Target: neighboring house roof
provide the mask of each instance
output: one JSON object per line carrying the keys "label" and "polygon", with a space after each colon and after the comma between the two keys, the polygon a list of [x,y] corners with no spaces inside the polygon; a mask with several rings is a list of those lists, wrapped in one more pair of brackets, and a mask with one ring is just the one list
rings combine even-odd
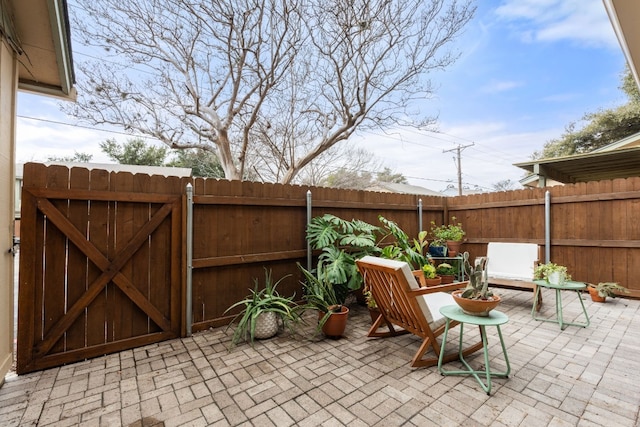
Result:
{"label": "neighboring house roof", "polygon": [[534,186],[542,177],[543,185],[549,185],[549,179],[561,183],[574,183],[640,176],[640,132],[588,153],[545,159],[541,159],[513,164],[532,173],[520,181],[523,185]]}
{"label": "neighboring house roof", "polygon": [[74,167],[85,168],[90,170],[95,169],[100,169],[112,172],[129,172],[133,174],[163,175],[167,177],[171,176],[180,177],[190,177],[192,174],[192,168],[169,167],[159,166],[133,165],[119,164],[97,163],[71,162],[65,162],[53,161],[51,162],[46,162],[45,165],[62,165],[70,168]]}
{"label": "neighboring house roof", "polygon": [[603,0],[604,5],[617,37],[637,85],[640,87],[640,47],[640,26],[638,26],[638,20],[640,17],[640,3],[636,0]]}
{"label": "neighboring house roof", "polygon": [[[455,185],[450,184],[438,194],[442,196],[452,197],[459,196],[460,194],[459,188]],[[485,191],[478,187],[471,188],[463,186],[462,191],[462,195],[479,194],[485,192]]]}
{"label": "neighboring house roof", "polygon": [[[20,90],[70,99],[75,99],[76,95],[74,86],[75,80],[73,66],[67,5],[67,0],[1,0],[2,4],[0,30],[16,52],[19,64],[19,77],[18,86]],[[5,8],[8,3],[9,9]]]}
{"label": "neighboring house roof", "polygon": [[382,182],[378,182],[365,190],[369,191],[388,192],[406,194],[415,194],[437,196],[442,196],[442,194],[438,192],[422,187],[408,184],[394,183]]}

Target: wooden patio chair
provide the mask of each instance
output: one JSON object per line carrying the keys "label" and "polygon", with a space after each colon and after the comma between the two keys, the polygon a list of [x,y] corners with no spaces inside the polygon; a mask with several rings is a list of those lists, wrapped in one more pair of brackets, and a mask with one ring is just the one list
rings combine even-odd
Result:
{"label": "wooden patio chair", "polygon": [[[427,287],[420,287],[406,262],[399,261],[370,256],[366,256],[355,262],[364,279],[364,286],[370,290],[380,310],[380,314],[369,330],[368,337],[388,337],[411,333],[424,339],[412,360],[411,367],[424,367],[437,365],[439,356],[442,349],[436,338],[444,332],[445,319],[439,312],[440,307],[456,303],[449,292],[466,286],[467,282],[463,282]],[[463,357],[482,348],[482,339],[480,341],[462,350]],[[444,355],[443,363],[458,359],[459,355],[456,350],[455,354]],[[426,352],[432,347],[436,357],[424,357]],[[456,326],[459,322],[451,322],[450,327]],[[379,330],[385,324],[389,330]]]}

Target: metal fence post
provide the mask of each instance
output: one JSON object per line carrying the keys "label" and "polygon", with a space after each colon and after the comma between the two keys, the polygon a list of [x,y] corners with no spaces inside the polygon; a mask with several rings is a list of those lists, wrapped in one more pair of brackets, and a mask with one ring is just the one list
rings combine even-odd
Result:
{"label": "metal fence post", "polygon": [[186,305],[185,309],[186,335],[191,337],[192,331],[192,281],[193,259],[193,187],[191,183],[186,184],[186,197],[187,201],[186,212],[186,261],[187,265],[186,274]]}
{"label": "metal fence post", "polygon": [[423,215],[423,208],[422,199],[419,199],[418,202],[418,232],[423,231],[423,227],[422,229],[423,224],[422,219]]}
{"label": "metal fence post", "polygon": [[[310,190],[308,190],[306,199],[307,215],[307,227],[310,223],[312,218],[312,194]],[[311,245],[307,239],[307,270],[311,271],[312,267],[312,254]],[[306,236],[306,230],[305,233]]]}
{"label": "metal fence post", "polygon": [[550,217],[550,204],[551,196],[550,191],[546,191],[545,194],[545,262],[548,263],[550,262],[551,239],[551,235],[550,224],[551,224]]}

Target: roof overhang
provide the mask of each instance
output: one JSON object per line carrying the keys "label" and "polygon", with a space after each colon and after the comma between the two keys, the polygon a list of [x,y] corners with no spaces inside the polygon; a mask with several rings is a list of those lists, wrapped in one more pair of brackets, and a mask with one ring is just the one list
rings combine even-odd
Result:
{"label": "roof overhang", "polygon": [[604,5],[615,32],[637,85],[640,87],[640,71],[638,68],[640,65],[640,27],[637,22],[640,18],[640,2],[636,0],[603,0]]}
{"label": "roof overhang", "polygon": [[597,152],[555,158],[534,160],[529,162],[516,163],[514,165],[524,169],[536,176],[540,176],[563,183],[574,183],[640,176],[640,147],[631,147],[613,151]]}
{"label": "roof overhang", "polygon": [[73,68],[69,23],[66,0],[8,0],[13,14],[13,24],[17,38],[14,42],[19,48],[17,55],[19,66],[18,86],[20,90],[69,99],[75,99],[76,95],[74,86],[75,80]]}

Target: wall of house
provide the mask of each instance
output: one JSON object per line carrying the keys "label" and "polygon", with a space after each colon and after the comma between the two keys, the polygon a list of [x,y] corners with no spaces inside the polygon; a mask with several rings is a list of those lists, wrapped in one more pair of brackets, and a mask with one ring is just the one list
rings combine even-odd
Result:
{"label": "wall of house", "polygon": [[15,152],[14,145],[17,89],[17,62],[12,51],[4,42],[0,42],[0,172],[0,206],[5,206],[0,211],[0,385],[4,380],[5,375],[9,370],[13,362],[13,346],[14,338],[13,334],[14,316],[13,308],[14,296],[14,261],[13,256],[9,251],[12,245],[14,221],[14,192]]}

